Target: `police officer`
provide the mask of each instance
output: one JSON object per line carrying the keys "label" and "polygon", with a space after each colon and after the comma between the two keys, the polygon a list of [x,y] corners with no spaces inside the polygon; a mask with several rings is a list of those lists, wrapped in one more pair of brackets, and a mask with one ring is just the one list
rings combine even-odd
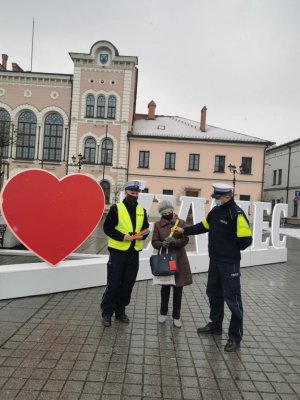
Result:
{"label": "police officer", "polygon": [[215,200],[215,206],[208,214],[206,219],[199,223],[189,227],[181,228],[175,228],[177,232],[182,233],[187,236],[191,235],[195,235],[208,232],[208,246],[210,259],[206,292],[209,299],[210,307],[210,316],[211,322],[204,326],[197,329],[198,334],[222,334],[222,326],[224,315],[224,300],[231,311],[231,318],[228,333],[228,340],[224,349],[227,352],[234,352],[239,348],[243,333],[243,309],[241,296],[240,275],[240,262],[241,256],[240,251],[246,249],[252,242],[252,236],[247,217],[242,210],[235,202],[233,196],[233,189],[230,185],[221,183],[212,185],[214,190],[212,196]]}
{"label": "police officer", "polygon": [[110,254],[107,266],[107,286],[101,302],[102,318],[102,322],[105,327],[111,326],[111,317],[115,312],[115,318],[124,323],[129,323],[129,319],[125,312],[126,306],[130,303],[131,293],[136,280],[139,267],[139,253],[142,249],[142,242],[147,235],[139,236],[134,239],[132,236],[150,227],[149,226],[146,210],[142,206],[137,203],[139,193],[143,184],[139,181],[129,181],[123,187],[125,193],[125,197],[123,201],[112,206],[109,211],[105,220],[103,228],[105,233],[108,237],[108,249]]}

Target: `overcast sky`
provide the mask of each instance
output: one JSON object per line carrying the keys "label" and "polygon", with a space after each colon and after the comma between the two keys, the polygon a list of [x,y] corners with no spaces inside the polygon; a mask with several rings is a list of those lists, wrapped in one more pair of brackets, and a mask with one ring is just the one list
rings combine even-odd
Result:
{"label": "overcast sky", "polygon": [[76,0],[18,0],[12,1],[0,0],[0,53],[9,54],[9,64],[16,61],[25,71],[30,69],[32,18],[35,18],[35,34],[33,60],[33,71],[46,72],[73,73],[73,65],[68,53],[73,52],[89,53],[91,47],[96,41],[107,40],[113,43],[122,55],[138,56],[139,76],[137,98],[137,112],[146,113],[148,101],[154,100],[157,105],[157,113],[161,115],[176,115],[199,121],[201,107],[207,106],[207,124],[266,139],[279,144],[300,138],[300,0],[105,0],[80,1]]}

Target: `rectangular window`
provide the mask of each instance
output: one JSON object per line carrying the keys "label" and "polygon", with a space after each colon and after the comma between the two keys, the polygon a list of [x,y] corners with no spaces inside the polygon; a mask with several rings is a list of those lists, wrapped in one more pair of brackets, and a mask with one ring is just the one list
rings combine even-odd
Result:
{"label": "rectangular window", "polygon": [[192,190],[188,189],[190,190],[186,190],[186,194],[184,195],[191,197],[198,197],[199,191],[197,190]]}
{"label": "rectangular window", "polygon": [[199,166],[200,154],[190,154],[189,157],[189,170],[195,170],[199,171]]}
{"label": "rectangular window", "polygon": [[277,185],[276,184],[277,171],[275,170],[273,170],[273,185]]}
{"label": "rectangular window", "polygon": [[243,201],[250,201],[250,195],[240,195],[240,200]]}
{"label": "rectangular window", "polygon": [[214,172],[219,172],[224,173],[225,171],[225,156],[220,155],[216,155],[218,156],[215,156],[215,161]]}
{"label": "rectangular window", "polygon": [[139,168],[149,168],[149,160],[150,152],[148,151],[140,151],[139,154]]}
{"label": "rectangular window", "polygon": [[298,215],[298,201],[294,201],[293,216],[293,217],[297,217]]}
{"label": "rectangular window", "polygon": [[165,169],[175,169],[175,165],[176,153],[165,153]]}
{"label": "rectangular window", "polygon": [[145,188],[140,192],[145,193],[149,193],[149,188]]}
{"label": "rectangular window", "polygon": [[241,173],[244,174],[251,174],[252,172],[252,157],[242,157],[242,161],[241,166],[242,166]]}
{"label": "rectangular window", "polygon": [[281,185],[282,181],[282,169],[279,169],[278,172],[278,185]]}
{"label": "rectangular window", "polygon": [[173,190],[167,189],[163,189],[162,194],[169,195],[173,195]]}

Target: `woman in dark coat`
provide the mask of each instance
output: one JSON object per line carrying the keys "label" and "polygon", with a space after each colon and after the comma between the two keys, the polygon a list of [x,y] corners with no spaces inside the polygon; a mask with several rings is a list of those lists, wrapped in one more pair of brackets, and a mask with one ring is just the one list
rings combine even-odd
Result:
{"label": "woman in dark coat", "polygon": [[[152,239],[152,246],[156,249],[168,249],[169,252],[176,253],[177,259],[178,272],[175,276],[175,286],[173,286],[173,312],[172,314],[174,326],[180,329],[181,325],[180,313],[182,297],[183,287],[192,283],[192,276],[188,259],[185,248],[189,238],[180,236],[175,232],[172,237],[169,237],[171,231],[179,217],[174,213],[174,208],[171,202],[166,200],[164,200],[159,203],[158,210],[161,215],[161,219],[154,224],[154,227]],[[162,285],[161,290],[161,300],[160,315],[158,319],[159,323],[163,323],[167,320],[168,308],[171,286],[169,285]],[[178,227],[184,227],[185,223],[183,220],[179,219]]]}

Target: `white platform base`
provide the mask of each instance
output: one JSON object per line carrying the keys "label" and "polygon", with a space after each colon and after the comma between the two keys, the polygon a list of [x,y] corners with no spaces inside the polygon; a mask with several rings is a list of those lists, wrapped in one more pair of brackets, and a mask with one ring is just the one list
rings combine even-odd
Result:
{"label": "white platform base", "polygon": [[[81,255],[77,253],[73,253],[70,258],[84,257],[84,259],[79,259],[63,261],[55,267],[50,267],[46,262],[22,264],[0,266],[0,300],[14,298],[54,293],[59,292],[106,285],[106,266],[109,256]],[[275,249],[270,246],[267,250],[247,250],[243,252],[241,266],[244,267],[275,263],[287,262],[287,248]],[[192,273],[199,273],[208,271],[209,259],[207,254],[197,254],[194,252],[188,252]],[[144,280],[152,278],[149,262],[149,256],[145,257],[141,252],[140,259],[140,269],[138,275],[137,280]],[[8,250],[0,250],[0,254],[7,254]],[[25,253],[32,255],[28,252]]]}

